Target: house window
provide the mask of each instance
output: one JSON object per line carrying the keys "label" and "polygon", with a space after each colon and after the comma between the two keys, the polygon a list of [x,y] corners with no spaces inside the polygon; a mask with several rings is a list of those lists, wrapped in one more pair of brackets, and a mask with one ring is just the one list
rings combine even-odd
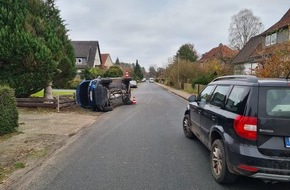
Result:
{"label": "house window", "polygon": [[82,64],[82,59],[80,58],[76,58],[76,64],[78,65]]}
{"label": "house window", "polygon": [[271,35],[267,35],[269,36],[266,36],[265,43],[266,46],[269,46],[271,43]]}
{"label": "house window", "polygon": [[273,33],[271,36],[271,45],[278,43],[277,42],[277,33]]}
{"label": "house window", "polygon": [[77,58],[75,59],[76,61],[76,65],[86,65],[87,64],[87,60],[84,58]]}

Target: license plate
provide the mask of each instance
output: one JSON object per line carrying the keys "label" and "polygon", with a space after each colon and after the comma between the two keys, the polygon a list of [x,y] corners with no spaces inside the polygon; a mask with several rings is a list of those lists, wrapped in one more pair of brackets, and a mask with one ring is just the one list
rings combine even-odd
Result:
{"label": "license plate", "polygon": [[287,148],[290,148],[290,137],[285,137],[285,144]]}

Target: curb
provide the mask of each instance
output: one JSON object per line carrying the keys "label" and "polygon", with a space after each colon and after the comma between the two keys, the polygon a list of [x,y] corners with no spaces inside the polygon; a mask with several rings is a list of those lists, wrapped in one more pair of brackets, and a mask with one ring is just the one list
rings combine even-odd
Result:
{"label": "curb", "polygon": [[182,98],[187,101],[189,96],[192,95],[186,92],[175,89],[162,84],[156,82],[157,85],[165,89],[166,89],[172,93]]}

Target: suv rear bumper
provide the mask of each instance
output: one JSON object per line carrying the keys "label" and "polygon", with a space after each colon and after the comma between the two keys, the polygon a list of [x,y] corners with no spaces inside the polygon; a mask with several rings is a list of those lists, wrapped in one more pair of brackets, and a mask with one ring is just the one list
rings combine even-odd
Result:
{"label": "suv rear bumper", "polygon": [[262,179],[267,180],[274,180],[288,182],[290,181],[290,175],[285,175],[273,174],[261,173],[257,173],[251,176],[250,177]]}
{"label": "suv rear bumper", "polygon": [[240,175],[268,180],[286,181],[290,181],[290,158],[281,157],[273,156],[274,157],[264,155],[259,152],[256,146],[245,145],[241,144],[225,143],[225,147],[227,155],[227,162],[230,172]]}

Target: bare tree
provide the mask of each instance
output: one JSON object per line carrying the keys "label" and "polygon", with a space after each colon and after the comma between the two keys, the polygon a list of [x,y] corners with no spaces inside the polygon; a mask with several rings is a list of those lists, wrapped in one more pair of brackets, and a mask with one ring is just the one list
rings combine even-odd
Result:
{"label": "bare tree", "polygon": [[263,25],[259,17],[254,16],[252,11],[248,9],[243,9],[245,10],[241,10],[237,15],[232,16],[230,25],[229,30],[229,38],[230,44],[234,49],[241,50],[250,39],[251,38],[261,33],[263,29]]}

